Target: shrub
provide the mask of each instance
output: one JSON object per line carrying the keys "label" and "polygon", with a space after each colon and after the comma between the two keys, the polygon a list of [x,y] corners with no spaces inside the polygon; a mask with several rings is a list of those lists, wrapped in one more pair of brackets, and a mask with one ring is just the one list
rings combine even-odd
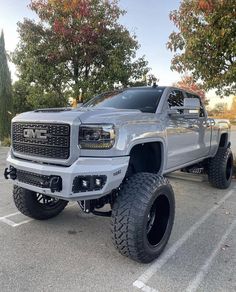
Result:
{"label": "shrub", "polygon": [[1,145],[5,147],[7,147],[11,146],[11,138],[9,137],[5,137],[2,142]]}

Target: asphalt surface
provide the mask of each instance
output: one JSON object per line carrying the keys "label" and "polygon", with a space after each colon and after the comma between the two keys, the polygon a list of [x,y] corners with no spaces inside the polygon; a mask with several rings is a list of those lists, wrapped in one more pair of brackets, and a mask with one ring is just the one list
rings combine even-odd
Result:
{"label": "asphalt surface", "polygon": [[0,292],[25,291],[117,291],[200,291],[236,291],[236,182],[233,182],[231,188],[223,191],[212,188],[206,181],[192,181],[177,179],[170,179],[176,195],[176,220],[170,240],[162,256],[150,265],[139,264],[120,255],[113,246],[110,237],[110,219],[83,214],[77,205],[70,204],[58,217],[45,221],[30,220],[17,212],[12,199],[12,186],[10,182],[4,180],[2,175],[5,164],[6,149],[0,147],[0,288]]}

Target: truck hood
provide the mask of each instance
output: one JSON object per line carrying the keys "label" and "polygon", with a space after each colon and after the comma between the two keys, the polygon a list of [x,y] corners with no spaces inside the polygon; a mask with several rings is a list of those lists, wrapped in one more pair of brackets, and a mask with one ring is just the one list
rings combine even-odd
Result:
{"label": "truck hood", "polygon": [[109,108],[84,108],[72,109],[67,108],[63,109],[46,109],[33,111],[20,114],[16,116],[13,120],[13,122],[18,122],[22,121],[27,122],[44,122],[48,121],[52,123],[59,123],[57,122],[74,124],[87,123],[91,124],[94,123],[112,123],[116,125],[121,125],[125,123],[155,122],[159,121],[156,114],[148,113],[144,113],[138,110],[128,110]]}

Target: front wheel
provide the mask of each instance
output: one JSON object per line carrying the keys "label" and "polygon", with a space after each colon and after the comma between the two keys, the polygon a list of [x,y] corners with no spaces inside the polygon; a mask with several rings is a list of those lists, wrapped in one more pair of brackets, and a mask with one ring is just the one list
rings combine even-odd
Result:
{"label": "front wheel", "polygon": [[42,220],[48,219],[56,216],[61,213],[68,203],[67,201],[62,200],[54,198],[41,194],[32,191],[16,186],[14,186],[13,192],[13,196],[14,202],[18,210],[23,214],[27,216],[35,219]]}
{"label": "front wheel", "polygon": [[174,221],[175,209],[175,205],[174,194],[171,186],[166,178],[150,173],[137,173],[127,180],[123,185],[112,209],[112,227],[113,243],[121,254],[140,262],[146,263],[150,262],[159,256],[164,249],[169,239]]}

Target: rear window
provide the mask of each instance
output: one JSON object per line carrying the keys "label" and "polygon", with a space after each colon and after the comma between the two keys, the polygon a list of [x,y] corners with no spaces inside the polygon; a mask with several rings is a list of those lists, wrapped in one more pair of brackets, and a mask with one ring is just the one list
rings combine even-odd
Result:
{"label": "rear window", "polygon": [[93,107],[97,108],[104,107],[109,107],[119,109],[136,109],[142,111],[142,112],[155,113],[161,97],[163,93],[164,89],[129,89],[125,90],[104,93],[93,98],[82,107]]}

